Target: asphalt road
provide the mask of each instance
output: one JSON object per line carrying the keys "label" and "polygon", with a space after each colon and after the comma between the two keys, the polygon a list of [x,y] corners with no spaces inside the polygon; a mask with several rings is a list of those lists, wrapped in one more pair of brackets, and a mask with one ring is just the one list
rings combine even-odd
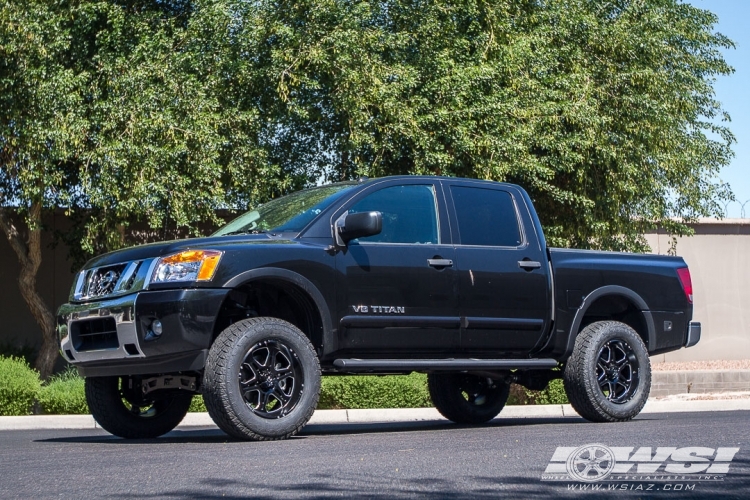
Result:
{"label": "asphalt road", "polygon": [[[485,426],[463,427],[443,421],[375,424],[309,425],[300,436],[281,442],[233,442],[215,428],[190,428],[178,430],[156,440],[124,441],[97,430],[0,431],[0,498],[243,498],[266,499],[310,498],[435,498],[466,499],[535,497],[546,498],[706,498],[750,498],[750,410],[706,413],[647,414],[624,424],[591,424],[579,418],[498,419]],[[542,481],[542,477],[557,447],[575,447],[595,442],[611,447],[677,447],[740,448],[729,465],[728,474],[699,482],[694,474],[673,480],[603,481],[588,483],[569,481]],[[596,488],[617,488],[618,492],[590,491]]]}

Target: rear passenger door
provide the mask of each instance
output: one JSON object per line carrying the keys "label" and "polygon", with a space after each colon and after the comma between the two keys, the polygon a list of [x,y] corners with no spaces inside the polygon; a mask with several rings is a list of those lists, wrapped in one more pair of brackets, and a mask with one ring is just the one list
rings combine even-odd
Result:
{"label": "rear passenger door", "polygon": [[547,328],[551,317],[549,270],[545,249],[540,247],[534,233],[527,234],[524,228],[534,231],[531,218],[520,192],[509,185],[467,181],[455,182],[447,181],[446,192],[456,253],[457,270],[459,285],[459,307],[462,320],[461,349],[468,354],[488,355],[519,354],[531,351],[540,340]]}

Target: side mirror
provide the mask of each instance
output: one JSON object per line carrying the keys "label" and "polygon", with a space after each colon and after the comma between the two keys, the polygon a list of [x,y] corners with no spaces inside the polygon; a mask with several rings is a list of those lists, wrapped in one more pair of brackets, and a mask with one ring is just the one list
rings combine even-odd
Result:
{"label": "side mirror", "polygon": [[345,245],[350,241],[357,238],[379,234],[382,230],[382,215],[380,212],[373,211],[348,214],[339,219],[336,225],[337,239],[339,243]]}

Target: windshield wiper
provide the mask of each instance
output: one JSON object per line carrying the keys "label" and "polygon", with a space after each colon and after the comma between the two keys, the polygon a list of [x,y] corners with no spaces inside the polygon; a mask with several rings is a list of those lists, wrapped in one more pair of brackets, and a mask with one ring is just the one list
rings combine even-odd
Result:
{"label": "windshield wiper", "polygon": [[267,230],[261,229],[253,229],[249,230],[245,229],[241,229],[243,230],[238,230],[226,233],[220,236],[247,234],[260,234],[267,233]]}

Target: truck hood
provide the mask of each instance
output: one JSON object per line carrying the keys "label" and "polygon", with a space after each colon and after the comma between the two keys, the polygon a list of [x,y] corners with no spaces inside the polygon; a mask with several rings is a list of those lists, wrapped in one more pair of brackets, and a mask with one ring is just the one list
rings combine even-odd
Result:
{"label": "truck hood", "polygon": [[225,249],[240,245],[287,244],[292,243],[291,238],[267,234],[241,235],[192,238],[139,245],[110,252],[96,257],[90,260],[84,265],[83,270],[101,266],[147,259],[160,257],[186,250],[195,249]]}

